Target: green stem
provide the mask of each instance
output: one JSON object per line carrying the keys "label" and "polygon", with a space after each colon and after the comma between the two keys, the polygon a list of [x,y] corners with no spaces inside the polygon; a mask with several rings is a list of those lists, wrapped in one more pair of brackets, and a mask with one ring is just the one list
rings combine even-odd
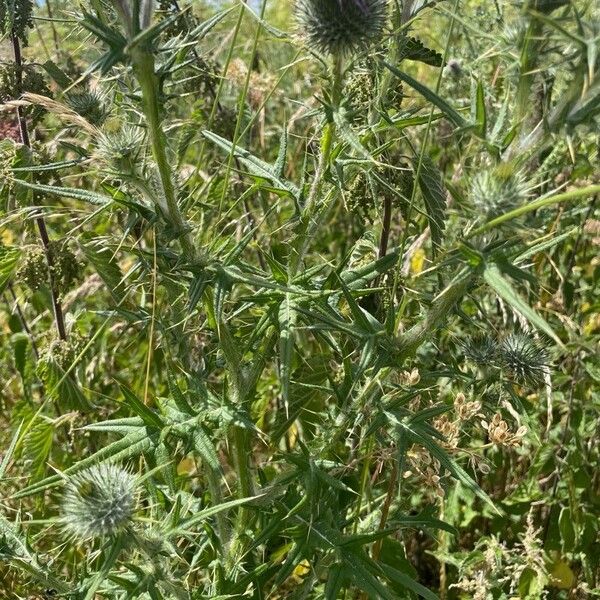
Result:
{"label": "green stem", "polygon": [[582,188],[579,188],[562,193],[540,198],[536,200],[523,205],[491,220],[470,232],[465,238],[468,239],[485,232],[505,222],[521,216],[530,212],[559,203],[593,196],[600,193],[600,185],[593,185]]}
{"label": "green stem", "polygon": [[[290,260],[289,274],[292,278],[297,272],[302,262],[313,229],[311,225],[314,221],[314,217],[318,207],[317,204],[322,187],[323,179],[329,164],[335,136],[335,122],[326,123],[321,140],[321,151],[316,171],[304,208],[294,246],[295,251]],[[343,87],[342,57],[336,54],[333,58],[332,67],[332,86],[331,90],[332,110],[336,111],[340,105]]]}
{"label": "green stem", "polygon": [[418,348],[445,319],[456,303],[463,298],[471,284],[475,276],[470,269],[461,273],[454,283],[450,284],[437,298],[434,302],[425,318],[415,325],[408,331],[397,338],[397,349],[401,359],[412,355]]}
{"label": "green stem", "polygon": [[173,175],[166,151],[166,139],[161,125],[159,96],[158,91],[158,80],[155,73],[155,62],[152,54],[141,49],[135,49],[132,53],[132,60],[135,74],[141,88],[144,112],[146,119],[153,154],[157,167],[166,205],[160,207],[165,214],[164,216],[179,234],[182,247],[185,257],[192,262],[196,259],[196,252],[189,231],[189,227],[180,211],[177,201],[177,195],[173,180]]}
{"label": "green stem", "polygon": [[[221,473],[216,470],[208,468],[206,472],[207,481],[213,505],[217,506],[223,503],[223,497],[221,489]],[[225,512],[222,511],[216,514],[217,530],[220,542],[223,549],[230,539],[229,525],[227,521]]]}

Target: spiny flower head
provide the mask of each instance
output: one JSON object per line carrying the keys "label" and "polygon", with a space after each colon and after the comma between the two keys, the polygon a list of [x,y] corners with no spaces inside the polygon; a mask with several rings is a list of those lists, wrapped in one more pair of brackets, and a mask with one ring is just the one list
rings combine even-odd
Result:
{"label": "spiny flower head", "polygon": [[518,383],[526,385],[539,385],[543,380],[544,375],[548,368],[547,364],[548,358],[546,351],[534,340],[527,336],[522,334],[511,334],[503,340],[498,352],[498,356],[502,365],[513,377]]}
{"label": "spiny flower head", "polygon": [[93,539],[118,534],[131,523],[136,505],[136,477],[120,467],[112,464],[101,463],[74,475],[67,482],[63,498],[61,521],[66,530],[82,540]]}
{"label": "spiny flower head", "polygon": [[485,366],[489,366],[494,363],[497,357],[498,343],[491,336],[481,336],[473,339],[467,344],[464,345],[465,355],[471,360],[478,365]]}
{"label": "spiny flower head", "polygon": [[122,172],[127,174],[131,174],[136,172],[142,157],[143,132],[138,128],[130,126],[126,126],[114,133],[107,133],[103,134],[99,137],[95,155],[103,164],[118,173]]}
{"label": "spiny flower head", "polygon": [[88,90],[69,94],[66,100],[70,108],[83,117],[92,124],[100,127],[105,121],[108,116],[108,110],[104,100],[103,96],[95,91],[86,91]]}
{"label": "spiny flower head", "polygon": [[526,199],[529,190],[522,174],[503,167],[498,167],[492,170],[483,170],[476,174],[471,181],[470,196],[477,214],[489,219],[496,217],[522,204]]}
{"label": "spiny flower head", "polygon": [[311,47],[324,54],[331,54],[342,55],[354,53],[376,42],[381,38],[387,17],[387,0],[297,0],[296,11],[300,33]]}

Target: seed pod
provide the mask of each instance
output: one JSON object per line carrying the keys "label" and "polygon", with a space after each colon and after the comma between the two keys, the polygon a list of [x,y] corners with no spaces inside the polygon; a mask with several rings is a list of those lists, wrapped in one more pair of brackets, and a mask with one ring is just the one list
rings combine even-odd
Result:
{"label": "seed pod", "polygon": [[103,463],[94,466],[71,477],[67,483],[63,498],[61,521],[65,529],[81,540],[87,540],[116,535],[131,525],[136,505],[136,490],[137,482],[134,475],[115,465]]}
{"label": "seed pod", "polygon": [[387,15],[388,0],[298,0],[296,6],[296,12],[300,34],[309,46],[324,54],[348,55],[368,47],[379,40],[383,33]]}

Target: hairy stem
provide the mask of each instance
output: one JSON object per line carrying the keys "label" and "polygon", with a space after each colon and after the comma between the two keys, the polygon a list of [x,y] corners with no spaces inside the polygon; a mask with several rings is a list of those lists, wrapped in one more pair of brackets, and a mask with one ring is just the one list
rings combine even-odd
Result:
{"label": "hairy stem", "polygon": [[425,318],[397,338],[397,349],[401,358],[405,358],[413,354],[418,348],[429,336],[445,319],[456,303],[463,298],[470,286],[474,278],[474,273],[470,270],[462,272],[452,283],[441,292],[435,300]]}
{"label": "hairy stem", "polygon": [[[290,257],[290,275],[294,276],[300,267],[305,254],[310,237],[311,228],[315,215],[324,177],[330,161],[335,135],[335,125],[332,121],[325,126],[321,141],[321,151],[316,171],[304,208],[300,223],[299,231],[294,246],[294,255]],[[341,100],[343,79],[342,68],[342,56],[333,56],[331,98],[334,112],[338,108]]]}
{"label": "hairy stem", "polygon": [[144,113],[146,118],[152,151],[157,167],[164,196],[165,206],[161,206],[166,218],[180,236],[180,240],[184,255],[191,263],[196,259],[196,252],[189,231],[189,227],[179,209],[172,171],[166,152],[166,138],[161,124],[159,95],[158,90],[158,81],[155,71],[155,63],[153,55],[141,49],[135,49],[132,53],[134,71],[141,88],[142,93]]}

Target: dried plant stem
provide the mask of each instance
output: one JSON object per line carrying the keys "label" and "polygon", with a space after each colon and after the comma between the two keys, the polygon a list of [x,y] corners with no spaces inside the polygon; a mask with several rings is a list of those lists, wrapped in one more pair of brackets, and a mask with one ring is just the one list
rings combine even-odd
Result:
{"label": "dried plant stem", "polygon": [[[54,278],[53,272],[54,262],[50,249],[50,241],[49,236],[44,218],[39,210],[35,219],[41,241],[49,269],[49,283],[55,321],[58,334],[61,340],[66,340],[67,338],[63,312],[59,295]],[[17,88],[19,92],[22,84],[22,59],[20,43],[19,39],[13,30],[11,34],[11,39],[16,70]],[[21,140],[24,146],[31,148],[31,144],[26,120],[21,107],[17,107],[17,116]]]}

